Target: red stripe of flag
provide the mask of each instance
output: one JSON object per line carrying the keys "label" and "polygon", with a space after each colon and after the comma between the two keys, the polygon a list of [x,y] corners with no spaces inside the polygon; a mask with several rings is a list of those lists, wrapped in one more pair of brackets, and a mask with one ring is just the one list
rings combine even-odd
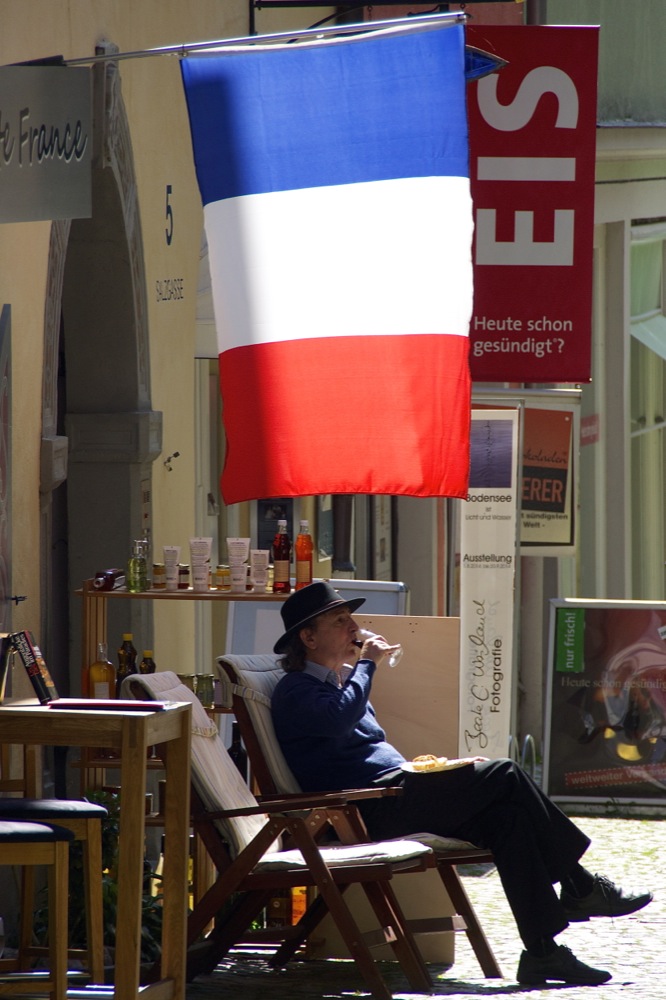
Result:
{"label": "red stripe of flag", "polygon": [[220,378],[228,449],[221,484],[227,504],[263,496],[304,495],[348,492],[351,481],[358,493],[465,496],[469,464],[469,402],[468,339],[462,336],[425,335],[324,338],[257,345],[229,350],[220,355]]}

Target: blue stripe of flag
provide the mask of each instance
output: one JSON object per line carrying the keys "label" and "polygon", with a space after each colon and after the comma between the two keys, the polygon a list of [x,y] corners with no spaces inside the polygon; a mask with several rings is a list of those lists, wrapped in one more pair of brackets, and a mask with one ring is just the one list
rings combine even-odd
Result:
{"label": "blue stripe of flag", "polygon": [[439,176],[468,176],[468,141],[465,102],[465,58],[463,25],[392,36],[374,36],[314,46],[291,46],[215,56],[186,57],[181,63],[192,134],[196,171],[204,204],[242,195],[412,177]]}

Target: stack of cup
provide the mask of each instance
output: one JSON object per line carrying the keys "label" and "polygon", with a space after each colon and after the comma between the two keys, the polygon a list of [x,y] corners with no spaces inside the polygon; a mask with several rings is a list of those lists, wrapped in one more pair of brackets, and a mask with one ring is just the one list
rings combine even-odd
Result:
{"label": "stack of cup", "polygon": [[252,549],[250,552],[250,579],[254,592],[266,592],[268,585],[268,572],[270,556],[270,551],[267,549]]}
{"label": "stack of cup", "polygon": [[166,591],[174,592],[178,590],[179,572],[180,546],[174,545],[167,545],[163,546],[166,580]]}
{"label": "stack of cup", "polygon": [[195,592],[204,592],[210,590],[210,559],[212,543],[212,537],[197,537],[195,538],[190,538],[190,557],[192,580],[192,587]]}
{"label": "stack of cup", "polygon": [[227,537],[227,544],[229,559],[231,582],[231,591],[237,593],[246,591],[247,581],[247,562],[249,553],[250,539],[238,537]]}

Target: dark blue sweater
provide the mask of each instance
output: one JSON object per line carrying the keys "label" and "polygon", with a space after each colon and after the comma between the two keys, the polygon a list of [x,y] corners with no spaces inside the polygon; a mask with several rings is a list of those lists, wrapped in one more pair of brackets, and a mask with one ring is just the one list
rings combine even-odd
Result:
{"label": "dark blue sweater", "polygon": [[396,770],[404,760],[401,754],[387,742],[368,699],[375,667],[374,661],[360,660],[342,688],[309,673],[298,672],[288,673],[278,682],[272,697],[272,715],[277,737],[287,762],[304,791],[325,791],[366,787],[389,772]]}

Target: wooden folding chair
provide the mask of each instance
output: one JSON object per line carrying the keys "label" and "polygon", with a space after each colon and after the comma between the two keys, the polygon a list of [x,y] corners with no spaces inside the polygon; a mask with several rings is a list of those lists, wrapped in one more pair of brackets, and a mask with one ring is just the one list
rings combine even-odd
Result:
{"label": "wooden folding chair", "polygon": [[[260,804],[251,793],[227,753],[216,729],[193,693],[171,671],[129,678],[123,683],[122,695],[191,702],[193,717],[192,746],[193,828],[199,834],[219,874],[214,882],[195,907],[188,921],[188,947],[192,946],[187,976],[211,970],[241,935],[276,890],[310,885],[318,893],[297,926],[284,929],[282,943],[272,962],[284,965],[328,912],[332,916],[373,997],[388,1000],[392,997],[370,952],[372,943],[390,944],[412,988],[420,992],[432,990],[432,982],[390,885],[394,875],[425,871],[431,862],[431,849],[410,840],[320,847],[315,839],[329,820],[329,809],[343,814],[350,798],[345,794],[282,796]],[[379,923],[379,930],[369,936],[362,934],[343,897],[347,886],[360,884]],[[240,894],[231,912],[222,918],[219,913],[234,894]],[[212,920],[216,923],[201,945],[200,937]],[[281,849],[280,837],[289,837],[290,850]]]}
{"label": "wooden folding chair", "polygon": [[[253,776],[262,795],[300,792],[300,788],[283,755],[275,734],[270,707],[272,691],[284,672],[278,664],[280,657],[270,654],[240,655],[227,654],[218,658],[217,662],[225,703],[230,704],[239,723],[243,740],[247,749]],[[492,853],[469,843],[451,838],[443,838],[427,833],[418,833],[418,840],[431,847],[439,876],[456,912],[451,918],[442,918],[441,926],[447,929],[465,932],[485,976],[489,978],[502,978],[501,970],[457,870],[459,865],[493,863]],[[346,809],[346,818],[351,822],[346,836],[356,840],[368,835],[357,811]],[[422,923],[420,930],[432,931],[433,927]],[[339,836],[345,837],[342,827],[338,824]],[[414,924],[415,932],[419,930],[418,924]]]}

